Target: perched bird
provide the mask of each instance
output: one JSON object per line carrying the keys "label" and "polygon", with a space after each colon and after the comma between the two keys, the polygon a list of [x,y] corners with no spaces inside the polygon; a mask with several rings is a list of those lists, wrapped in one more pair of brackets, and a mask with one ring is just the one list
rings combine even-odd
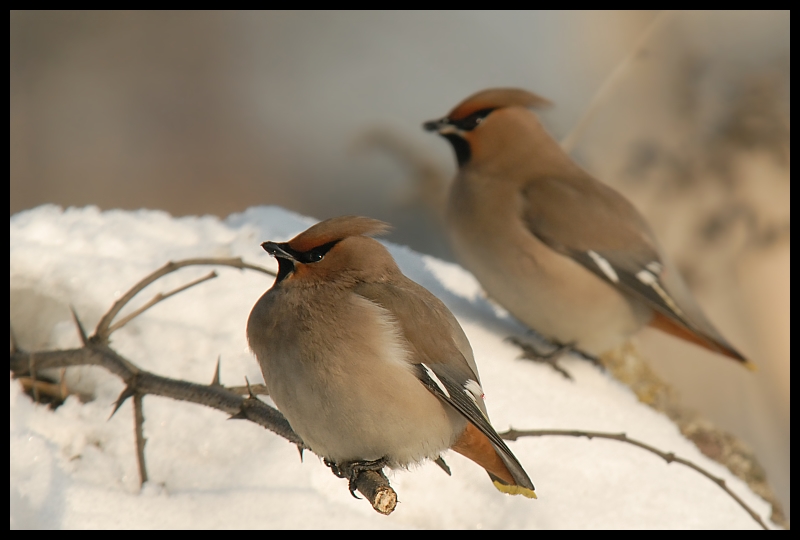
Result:
{"label": "perched bird", "polygon": [[459,169],[449,193],[447,223],[454,252],[480,282],[489,295],[523,323],[555,343],[594,355],[605,352],[648,325],[752,366],[709,322],[671,261],[663,251],[645,220],[627,199],[580,168],[550,136],[530,109],[550,104],[547,100],[522,89],[498,89],[480,91],[461,102],[444,118],[424,123],[423,127],[444,137],[453,146]]}
{"label": "perched bird", "polygon": [[278,260],[279,269],[275,283],[254,305],[247,324],[248,343],[259,361],[270,395],[291,426],[312,451],[334,464],[369,468],[404,467],[430,458],[441,463],[441,452],[451,448],[486,469],[499,491],[535,498],[534,487],[523,468],[489,422],[479,378],[471,347],[457,320],[438,298],[402,274],[391,255],[379,242],[367,236],[385,232],[389,225],[369,218],[346,216],[320,222],[286,243],[264,242],[261,246]]}

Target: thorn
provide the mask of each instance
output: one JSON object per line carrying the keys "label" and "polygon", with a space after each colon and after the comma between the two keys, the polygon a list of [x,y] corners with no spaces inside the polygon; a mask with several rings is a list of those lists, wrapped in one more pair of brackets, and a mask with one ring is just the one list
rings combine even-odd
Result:
{"label": "thorn", "polygon": [[86,346],[88,345],[88,338],[74,307],[70,304],[70,309],[75,323],[78,330],[79,336],[83,345]]}
{"label": "thorn", "polygon": [[218,358],[216,365],[215,371],[211,384],[211,386],[221,386],[220,381],[220,370],[221,354]]}
{"label": "thorn", "polygon": [[117,399],[115,403],[114,409],[109,417],[109,421],[110,420],[126,400],[135,395],[135,391],[131,386],[126,386]]}
{"label": "thorn", "polygon": [[245,375],[246,386],[248,390],[249,398],[250,399],[257,399],[251,388],[248,378]]}
{"label": "thorn", "polygon": [[304,448],[302,446],[298,445],[297,444],[297,448],[299,452],[300,458],[301,463],[303,463],[304,452]]}
{"label": "thorn", "polygon": [[440,456],[433,462],[435,463],[449,476],[453,476],[449,467],[441,456]]}
{"label": "thorn", "polygon": [[233,415],[232,415],[228,418],[229,420],[234,419],[245,419],[247,418],[244,412],[240,410],[240,411]]}

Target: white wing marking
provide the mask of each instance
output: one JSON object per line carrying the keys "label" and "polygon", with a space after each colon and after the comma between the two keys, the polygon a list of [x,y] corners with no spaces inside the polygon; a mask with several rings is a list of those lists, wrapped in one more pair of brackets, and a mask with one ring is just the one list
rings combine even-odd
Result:
{"label": "white wing marking", "polygon": [[[654,274],[647,270],[641,270],[636,275],[637,279],[644,284],[650,286],[673,311],[680,316],[684,317],[683,312],[661,286],[658,279]],[[660,263],[654,262],[647,265],[649,269],[653,265],[658,265],[660,268]]]}
{"label": "white wing marking", "polygon": [[443,394],[449,398],[451,397],[448,391],[442,382],[434,372],[425,364],[421,362],[421,365],[425,370],[428,375],[434,382],[437,386],[443,393]]}
{"label": "white wing marking", "polygon": [[655,274],[660,274],[663,268],[662,264],[660,262],[656,261],[652,261],[646,265],[646,268]]}
{"label": "white wing marking", "polygon": [[617,274],[609,262],[593,250],[589,250],[587,253],[606,276],[610,280],[615,283],[619,283],[619,278]]}

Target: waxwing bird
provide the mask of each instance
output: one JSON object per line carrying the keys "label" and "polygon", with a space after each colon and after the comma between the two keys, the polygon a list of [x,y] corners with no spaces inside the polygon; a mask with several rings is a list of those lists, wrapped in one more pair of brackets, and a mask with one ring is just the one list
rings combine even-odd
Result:
{"label": "waxwing bird", "polygon": [[535,498],[534,487],[524,469],[489,422],[471,346],[454,316],[433,294],[403,275],[387,250],[369,235],[384,233],[389,225],[369,218],[348,216],[322,221],[286,243],[264,242],[261,246],[278,260],[279,269],[275,283],[254,305],[247,324],[247,339],[260,364],[270,396],[293,428],[311,450],[332,464],[403,467],[428,459],[439,460],[442,452],[450,448],[484,467],[499,491]]}
{"label": "waxwing bird", "polygon": [[425,123],[423,127],[446,138],[454,149],[459,169],[449,192],[447,223],[454,252],[493,298],[522,322],[558,344],[568,344],[593,356],[607,351],[648,324],[678,337],[752,366],[708,321],[674,266],[664,253],[644,218],[624,197],[580,168],[547,132],[530,109],[549,104],[545,99],[521,89],[489,89],[468,97],[443,118]]}

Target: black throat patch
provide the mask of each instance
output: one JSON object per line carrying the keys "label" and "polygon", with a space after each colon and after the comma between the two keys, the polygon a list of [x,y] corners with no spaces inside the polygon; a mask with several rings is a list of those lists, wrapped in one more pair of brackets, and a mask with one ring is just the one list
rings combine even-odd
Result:
{"label": "black throat patch", "polygon": [[282,282],[294,269],[294,262],[290,260],[282,258],[276,258],[279,266],[278,272],[276,278],[276,284]]}
{"label": "black throat patch", "polygon": [[450,143],[454,150],[459,167],[464,166],[471,158],[471,150],[468,142],[461,136],[455,133],[447,133],[441,135]]}

